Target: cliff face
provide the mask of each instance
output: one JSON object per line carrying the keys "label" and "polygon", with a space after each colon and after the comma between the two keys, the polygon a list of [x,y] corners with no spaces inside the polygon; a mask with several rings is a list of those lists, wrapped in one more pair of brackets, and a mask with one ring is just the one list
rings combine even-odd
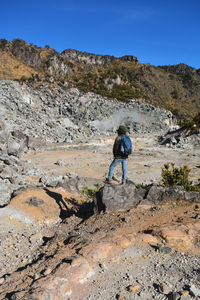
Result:
{"label": "cliff face", "polygon": [[118,58],[108,55],[98,55],[90,53],[78,51],[73,49],[66,49],[68,50],[64,50],[61,54],[64,58],[72,62],[76,62],[76,63],[85,65],[86,66],[102,66],[107,67],[114,62],[121,61],[129,61],[134,63],[138,63],[138,59],[134,56],[129,55]]}
{"label": "cliff face", "polygon": [[41,77],[48,81],[51,76],[51,82],[55,81],[62,86],[75,87],[84,92],[93,92],[109,98],[115,98],[121,101],[128,101],[131,99],[142,99],[151,104],[171,110],[174,114],[180,118],[188,118],[200,111],[200,71],[181,63],[177,65],[156,67],[148,64],[141,64],[135,56],[128,55],[118,58],[108,55],[99,55],[68,49],[60,53],[47,46],[43,48],[27,43],[20,39],[16,39],[10,42],[4,39],[0,41],[0,57],[1,61],[0,74],[0,79],[20,79],[21,77],[32,78],[38,76],[37,80],[41,80]]}
{"label": "cliff face", "polygon": [[34,45],[26,43],[26,42],[20,39],[15,39],[9,43],[7,40],[2,39],[0,42],[0,50],[4,52],[12,54],[16,58],[21,61],[26,65],[33,67],[37,70],[55,76],[59,75],[66,76],[70,75],[72,72],[72,67],[74,63],[83,65],[84,67],[97,66],[102,66],[107,67],[115,61],[128,61],[136,63],[139,61],[135,56],[124,56],[120,58],[115,58],[114,56],[106,55],[99,55],[78,51],[73,49],[69,49],[65,50],[60,54],[53,49],[46,45],[45,48],[38,47]]}

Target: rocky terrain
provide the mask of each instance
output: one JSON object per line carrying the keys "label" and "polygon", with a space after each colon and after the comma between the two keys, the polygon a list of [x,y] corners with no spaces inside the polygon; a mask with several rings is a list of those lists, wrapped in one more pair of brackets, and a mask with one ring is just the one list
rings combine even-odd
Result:
{"label": "rocky terrain", "polygon": [[1,134],[1,149],[2,153],[1,162],[1,171],[2,189],[1,206],[8,204],[10,197],[14,190],[24,185],[26,175],[46,175],[32,166],[26,165],[19,160],[21,154],[30,150],[41,150],[43,146],[50,149],[57,147],[57,143],[87,143],[90,139],[94,142],[97,137],[102,135],[106,136],[110,136],[114,134],[120,123],[125,123],[128,127],[131,133],[147,133],[163,132],[169,128],[175,126],[176,121],[171,113],[162,109],[158,109],[148,104],[142,103],[135,101],[130,102],[128,106],[122,103],[108,101],[100,96],[91,93],[87,94],[80,93],[78,90],[71,89],[66,91],[58,87],[53,90],[49,89],[47,84],[39,89],[32,89],[24,84],[22,85],[16,82],[8,81],[0,81],[1,121],[0,136]]}
{"label": "rocky terrain", "polygon": [[[158,135],[176,127],[176,121],[170,113],[136,101],[126,106],[113,101],[112,105],[117,108],[115,112],[107,100],[93,94],[81,94],[76,90],[70,90],[62,97],[76,96],[76,101],[67,103],[71,110],[65,110],[64,103],[62,113],[51,104],[50,96],[62,95],[59,89],[52,95],[42,90],[36,91],[9,81],[1,81],[1,148],[1,216],[0,299],[103,299],[171,299],[197,298],[199,294],[198,260],[199,250],[198,241],[199,227],[199,193],[185,193],[182,189],[162,190],[155,185],[160,179],[161,168],[166,161],[173,161],[178,165],[190,162],[192,181],[197,182],[199,175],[199,145],[184,144],[180,147],[167,147],[158,145]],[[128,126],[134,147],[134,154],[129,158],[128,177],[130,181],[123,189],[118,183],[108,186],[103,184],[112,158],[112,147],[116,129],[122,121]],[[84,186],[94,188],[95,183],[103,187],[101,197],[92,202],[85,202],[85,197],[81,192]],[[82,99],[90,101],[86,116],[79,108]],[[151,184],[148,193],[134,184]],[[95,97],[101,101],[100,114],[92,107],[96,104]],[[56,125],[67,133],[58,139]],[[117,168],[116,177],[120,183],[121,170]],[[50,132],[47,122],[55,124]],[[43,96],[47,94],[49,102],[45,104]],[[68,126],[62,125],[67,116]],[[135,118],[131,119],[130,107]],[[80,121],[76,120],[79,111]],[[70,139],[65,141],[69,134]]]}
{"label": "rocky terrain", "polygon": [[[74,74],[74,64],[86,65],[90,72],[96,65],[107,67],[115,63],[124,63],[138,64],[137,58],[130,56],[119,58],[91,55],[73,50],[65,50],[61,56],[47,46],[43,49],[17,40],[11,43],[1,40],[0,47],[4,54],[3,58],[5,75],[7,64],[8,58],[5,54],[12,53],[12,61],[16,69],[16,57],[18,61],[18,70],[23,71],[22,62],[27,65],[26,73],[38,69],[30,81],[0,80],[0,254],[0,299],[16,300],[55,299],[182,299],[200,299],[199,271],[200,239],[200,193],[196,191],[185,191],[182,186],[161,187],[161,169],[165,163],[173,162],[178,166],[188,165],[190,169],[190,179],[193,184],[197,184],[200,177],[200,167],[199,163],[200,149],[199,129],[191,131],[186,127],[178,127],[176,117],[169,111],[163,108],[156,107],[142,99],[133,98],[126,102],[120,102],[115,98],[109,99],[93,92],[85,92],[70,86],[64,79],[62,86],[55,76],[62,74]],[[112,157],[112,147],[119,124],[126,124],[133,143],[133,154],[129,156],[127,185],[121,186],[121,169],[117,166],[113,183],[109,185],[104,183]],[[96,189],[96,193],[91,198],[89,192]],[[46,78],[48,71],[51,76]]]}

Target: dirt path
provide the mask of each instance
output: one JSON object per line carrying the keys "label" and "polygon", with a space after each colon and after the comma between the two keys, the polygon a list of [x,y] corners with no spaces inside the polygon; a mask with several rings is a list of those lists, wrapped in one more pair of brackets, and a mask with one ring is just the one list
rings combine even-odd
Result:
{"label": "dirt path", "polygon": [[[75,145],[60,145],[59,149],[41,152],[35,154],[31,153],[25,155],[24,159],[29,160],[44,171],[58,175],[64,175],[70,172],[75,172],[80,176],[101,179],[103,180],[107,175],[108,169],[112,159],[112,147],[114,138],[104,138],[96,140],[92,143]],[[174,162],[178,166],[188,165],[191,169],[190,175],[192,180],[197,180],[200,176],[200,147],[195,149],[191,148],[185,149],[174,149],[163,146],[159,146],[157,142],[157,137],[151,136],[153,137],[142,137],[132,138],[134,152],[129,158],[128,169],[127,174],[128,178],[136,183],[144,183],[159,182],[161,178],[161,168],[168,162]],[[115,176],[121,181],[121,167],[117,166],[115,173]],[[62,160],[66,166],[55,165],[58,160]],[[31,180],[38,180],[38,178],[31,178]]]}

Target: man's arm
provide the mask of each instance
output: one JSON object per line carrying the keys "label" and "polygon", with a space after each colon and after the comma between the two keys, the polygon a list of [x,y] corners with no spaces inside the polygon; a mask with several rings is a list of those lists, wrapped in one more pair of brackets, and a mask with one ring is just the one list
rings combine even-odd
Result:
{"label": "man's arm", "polygon": [[119,156],[119,150],[121,138],[121,136],[117,136],[114,143],[113,148],[113,154],[115,158],[118,154]]}

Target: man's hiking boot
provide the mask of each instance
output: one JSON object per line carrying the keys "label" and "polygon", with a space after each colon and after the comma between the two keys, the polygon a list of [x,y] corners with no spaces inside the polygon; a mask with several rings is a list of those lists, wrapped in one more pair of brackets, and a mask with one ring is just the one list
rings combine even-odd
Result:
{"label": "man's hiking boot", "polygon": [[106,183],[111,184],[112,182],[113,181],[106,178],[107,179],[103,182]]}
{"label": "man's hiking boot", "polygon": [[125,185],[126,185],[126,182],[123,182],[120,184]]}
{"label": "man's hiking boot", "polygon": [[114,176],[113,175],[112,180],[117,182],[120,183],[120,181]]}

